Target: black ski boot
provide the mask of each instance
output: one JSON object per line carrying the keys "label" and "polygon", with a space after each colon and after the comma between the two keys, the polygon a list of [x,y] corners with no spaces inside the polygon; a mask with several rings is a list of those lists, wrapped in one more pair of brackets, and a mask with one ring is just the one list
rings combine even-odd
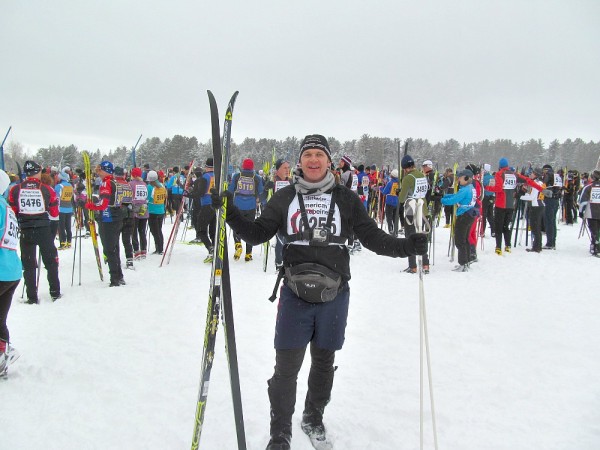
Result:
{"label": "black ski boot", "polygon": [[311,343],[311,367],[308,382],[308,390],[306,398],[301,427],[303,431],[309,438],[314,448],[320,450],[328,450],[333,448],[331,442],[327,439],[326,432],[323,422],[324,409],[330,400],[333,383],[335,369],[334,365],[335,351],[323,349],[317,347]]}
{"label": "black ski boot", "polygon": [[289,450],[292,434],[292,426],[291,422],[295,407],[297,381],[297,377],[304,358],[305,348],[300,349],[286,350],[276,350],[276,363],[273,377],[268,382],[268,393],[271,407],[270,414],[271,418],[270,425],[270,434],[271,438],[266,450]]}
{"label": "black ski boot", "polygon": [[281,434],[277,436],[272,436],[265,450],[291,450],[291,435]]}

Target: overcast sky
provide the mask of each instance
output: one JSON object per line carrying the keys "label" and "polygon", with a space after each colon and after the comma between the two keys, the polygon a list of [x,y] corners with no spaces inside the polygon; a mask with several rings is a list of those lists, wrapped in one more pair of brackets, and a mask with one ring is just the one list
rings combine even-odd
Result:
{"label": "overcast sky", "polygon": [[262,1],[52,0],[0,0],[0,140],[10,125],[14,126],[9,141],[21,142],[30,152],[49,145],[75,145],[80,149],[107,151],[120,145],[133,146],[139,135],[164,138],[179,134],[207,140],[210,136],[207,88],[216,94],[222,115],[232,91],[240,90],[234,116],[233,139],[240,142],[246,137],[284,138],[318,132],[342,140],[358,138],[364,133],[394,138],[421,137],[434,142],[454,138],[462,142],[502,138],[518,141],[539,137],[545,142],[580,137],[586,140],[600,141],[600,0],[514,0],[380,1],[334,0]]}

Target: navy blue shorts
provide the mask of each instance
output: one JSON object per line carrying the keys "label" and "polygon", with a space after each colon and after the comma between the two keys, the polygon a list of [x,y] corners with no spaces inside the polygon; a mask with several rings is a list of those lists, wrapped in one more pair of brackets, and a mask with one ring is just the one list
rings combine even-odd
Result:
{"label": "navy blue shorts", "polygon": [[284,283],[280,291],[274,345],[277,350],[305,348],[311,340],[319,348],[335,351],[341,349],[344,343],[349,303],[349,287],[346,282],[335,299],[329,302],[321,303],[310,303],[301,299],[289,288]]}

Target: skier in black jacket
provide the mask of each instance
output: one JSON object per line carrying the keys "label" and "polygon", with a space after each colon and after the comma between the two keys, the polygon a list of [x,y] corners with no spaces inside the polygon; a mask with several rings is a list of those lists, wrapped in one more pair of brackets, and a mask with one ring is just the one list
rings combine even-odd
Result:
{"label": "skier in black jacket", "polygon": [[[311,362],[307,393],[302,419],[302,430],[314,441],[328,448],[323,419],[324,410],[329,401],[333,383],[335,351],[342,348],[349,304],[350,259],[346,239],[356,236],[365,247],[379,254],[392,257],[403,257],[427,253],[427,236],[419,233],[405,239],[398,239],[382,231],[368,215],[358,196],[345,186],[335,184],[334,175],[330,172],[331,154],[327,140],[322,135],[309,135],[303,140],[300,150],[300,168],[296,170],[292,184],[275,192],[260,217],[254,220],[247,219],[234,205],[228,192],[227,224],[247,242],[254,246],[267,241],[279,231],[286,237],[286,243],[283,250],[284,284],[281,288],[275,335],[276,362],[273,377],[267,382],[271,408],[270,441],[266,450],[290,450],[292,417],[295,405],[297,378],[307,346],[310,342]],[[213,207],[220,207],[222,200],[213,190]]]}

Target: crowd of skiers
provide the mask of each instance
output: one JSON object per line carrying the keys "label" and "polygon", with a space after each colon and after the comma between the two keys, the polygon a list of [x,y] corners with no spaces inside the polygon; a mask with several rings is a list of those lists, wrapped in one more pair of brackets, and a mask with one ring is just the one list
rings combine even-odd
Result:
{"label": "crowd of skiers", "polygon": [[[441,221],[442,207],[445,221],[444,228],[450,228],[458,254],[458,271],[467,271],[471,263],[477,262],[477,242],[485,233],[487,226],[495,243],[495,253],[499,255],[510,252],[517,237],[521,243],[524,234],[527,243],[531,235],[531,246],[527,251],[539,253],[543,250],[556,250],[556,224],[559,219],[567,225],[573,225],[580,216],[583,220],[581,233],[587,232],[590,239],[590,254],[599,256],[598,231],[599,209],[598,170],[581,174],[576,170],[561,169],[555,172],[548,163],[540,168],[529,165],[518,170],[510,166],[507,158],[500,158],[496,171],[488,164],[467,164],[464,169],[448,168],[441,174],[434,170],[432,160],[425,160],[418,169],[412,157],[406,154],[401,161],[401,174],[398,169],[377,171],[373,165],[367,171],[362,164],[355,169],[357,192],[365,201],[370,215],[376,219],[381,227],[385,226],[389,233],[409,235],[415,231],[414,211],[406,206],[422,197],[424,207],[422,228],[432,234]],[[411,259],[405,272],[416,273],[416,263]],[[424,257],[423,267],[426,274],[429,270],[428,257]],[[547,242],[541,241],[543,232]],[[363,183],[367,176],[370,181]]]}

